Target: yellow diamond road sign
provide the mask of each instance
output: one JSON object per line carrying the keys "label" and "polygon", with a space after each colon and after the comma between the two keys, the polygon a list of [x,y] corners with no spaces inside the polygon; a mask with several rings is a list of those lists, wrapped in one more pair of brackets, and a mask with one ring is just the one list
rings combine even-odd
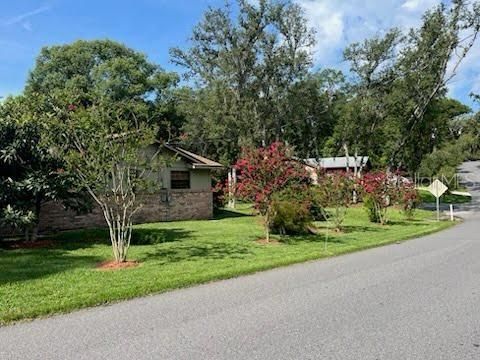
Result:
{"label": "yellow diamond road sign", "polygon": [[433,194],[436,198],[438,198],[444,194],[448,189],[449,188],[440,181],[441,180],[436,179],[435,181],[431,183],[431,184],[428,188],[429,192]]}

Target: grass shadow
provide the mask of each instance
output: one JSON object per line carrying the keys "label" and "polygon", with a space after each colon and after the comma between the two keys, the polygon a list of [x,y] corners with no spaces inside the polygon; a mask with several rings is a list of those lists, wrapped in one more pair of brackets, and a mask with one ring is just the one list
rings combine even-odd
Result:
{"label": "grass shadow", "polygon": [[99,244],[106,245],[110,244],[110,240],[109,233],[108,229],[99,228],[95,229],[89,229],[68,231],[57,233],[53,237],[57,244],[57,246],[67,250],[72,250],[91,247]]}
{"label": "grass shadow", "polygon": [[62,249],[38,249],[34,250],[0,250],[0,285],[37,279],[83,267],[87,268],[103,259],[96,256],[87,256],[73,255]]}
{"label": "grass shadow", "polygon": [[255,215],[243,213],[241,212],[223,209],[219,209],[215,211],[213,219],[218,220],[234,218],[248,217],[252,217]]}
{"label": "grass shadow", "polygon": [[[179,228],[169,228],[139,227],[134,227],[132,232],[131,245],[151,245],[179,241],[193,238],[193,232]],[[94,245],[110,245],[109,229],[85,229],[87,230],[65,232],[57,234],[54,238],[58,245],[57,246],[67,250],[72,250],[90,247]]]}
{"label": "grass shadow", "polygon": [[343,225],[339,234],[346,234],[358,232],[358,233],[369,232],[377,232],[382,231],[382,228],[373,226],[368,226],[348,225]]}
{"label": "grass shadow", "polygon": [[413,220],[389,220],[386,226],[425,226],[425,220],[415,219],[411,219]]}
{"label": "grass shadow", "polygon": [[187,261],[212,260],[237,259],[242,259],[252,254],[252,252],[247,245],[243,245],[238,243],[212,243],[194,244],[191,243],[187,244],[183,244],[173,247],[159,247],[154,251],[147,254],[139,260],[142,261],[154,260],[162,264],[166,264]]}
{"label": "grass shadow", "polygon": [[327,236],[326,231],[322,232],[318,234],[303,234],[282,236],[278,239],[281,243],[289,245],[297,245],[305,243],[324,243],[326,239],[328,243],[343,243],[343,240],[332,229]]}
{"label": "grass shadow", "polygon": [[186,230],[179,228],[157,229],[159,228],[135,228],[132,233],[132,237],[131,242],[132,245],[152,245],[159,244],[168,243],[185,240],[186,239],[194,239],[193,231]]}
{"label": "grass shadow", "polygon": [[293,235],[285,236],[280,238],[280,242],[287,244],[316,243],[324,243],[326,239],[328,243],[334,243],[343,244],[349,242],[351,242],[351,238],[345,238],[341,235],[346,235],[354,233],[370,233],[379,232],[383,230],[381,227],[370,226],[342,225],[342,228],[340,232],[337,232],[334,228],[330,227],[328,230],[328,236],[327,233],[327,228],[323,226],[317,228],[320,232],[317,234],[297,235]]}

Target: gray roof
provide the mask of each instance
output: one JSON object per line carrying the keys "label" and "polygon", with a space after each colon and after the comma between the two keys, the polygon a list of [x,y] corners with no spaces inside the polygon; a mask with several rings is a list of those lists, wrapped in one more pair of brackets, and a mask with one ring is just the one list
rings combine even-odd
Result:
{"label": "gray roof", "polygon": [[309,158],[304,160],[306,164],[313,167],[317,167],[327,169],[340,169],[349,167],[350,168],[355,168],[355,162],[357,167],[363,167],[367,164],[369,160],[369,156],[357,156],[356,161],[354,156],[347,157],[330,157],[317,159],[313,158]]}
{"label": "gray roof", "polygon": [[223,165],[219,163],[199,155],[186,150],[175,145],[169,144],[164,144],[164,147],[180,156],[191,163],[193,168],[213,169],[218,168],[223,168]]}

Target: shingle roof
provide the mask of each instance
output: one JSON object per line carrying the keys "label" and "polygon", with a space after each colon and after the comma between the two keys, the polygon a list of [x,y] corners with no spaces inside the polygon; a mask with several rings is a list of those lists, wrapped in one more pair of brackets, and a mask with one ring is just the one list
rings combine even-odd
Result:
{"label": "shingle roof", "polygon": [[193,168],[204,168],[206,169],[221,168],[224,166],[219,163],[199,155],[186,150],[175,145],[169,144],[165,144],[164,147],[180,156],[181,157],[187,160],[191,163]]}
{"label": "shingle roof", "polygon": [[352,168],[356,165],[357,167],[366,166],[370,158],[367,156],[358,156],[355,161],[355,157],[352,156],[348,157],[332,157],[316,159],[314,158],[309,158],[304,160],[307,165],[327,169],[335,169],[348,168],[346,167]]}

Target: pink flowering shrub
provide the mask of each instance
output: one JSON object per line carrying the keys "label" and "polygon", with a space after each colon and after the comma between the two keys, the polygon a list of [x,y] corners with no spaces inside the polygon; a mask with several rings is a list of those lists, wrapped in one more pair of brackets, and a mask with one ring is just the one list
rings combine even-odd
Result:
{"label": "pink flowering shrub", "polygon": [[398,174],[391,174],[384,172],[375,172],[365,174],[359,181],[362,191],[364,205],[371,221],[383,224],[388,222],[387,213],[388,207],[394,204],[400,205],[408,220],[413,218],[414,213],[419,204],[420,200],[418,193],[413,183],[402,177]]}
{"label": "pink flowering shrub", "polygon": [[290,188],[296,189],[294,191],[300,192],[306,190],[310,181],[309,175],[303,166],[299,162],[292,160],[291,151],[287,146],[280,142],[276,142],[265,148],[249,149],[244,149],[242,156],[235,165],[238,176],[236,192],[238,196],[246,200],[253,201],[258,212],[263,215],[267,242],[269,239],[269,233],[274,213],[273,205],[275,196]]}
{"label": "pink flowering shrub", "polygon": [[413,183],[402,182],[399,187],[400,195],[400,201],[402,206],[402,210],[408,220],[412,219],[417,208],[420,203],[420,196]]}
{"label": "pink flowering shrub", "polygon": [[367,211],[370,221],[379,223],[383,225],[388,222],[387,213],[388,207],[396,201],[399,194],[396,179],[393,175],[381,171],[376,172],[367,173],[361,178],[359,180],[363,194],[363,198],[364,206]]}

